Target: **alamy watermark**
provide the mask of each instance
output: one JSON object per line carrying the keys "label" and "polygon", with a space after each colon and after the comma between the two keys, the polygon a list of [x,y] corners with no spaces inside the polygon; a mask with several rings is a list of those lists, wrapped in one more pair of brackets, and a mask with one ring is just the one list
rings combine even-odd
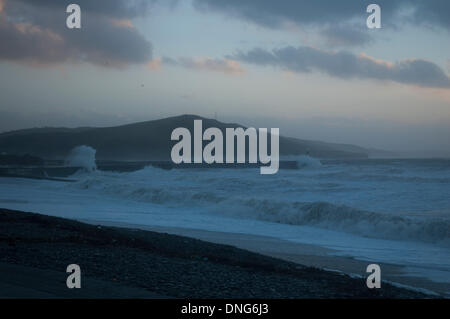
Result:
{"label": "alamy watermark", "polygon": [[81,269],[79,265],[75,264],[71,264],[67,266],[66,271],[66,272],[70,274],[67,278],[66,281],[67,288],[72,289],[77,288],[75,289],[80,289],[81,287]]}
{"label": "alamy watermark", "polygon": [[369,289],[373,289],[375,288],[377,289],[381,288],[381,267],[377,264],[371,264],[367,266],[366,272],[371,274],[367,277],[366,284]]}
{"label": "alamy watermark", "polygon": [[77,4],[69,4],[66,9],[66,13],[70,13],[66,20],[66,24],[67,28],[72,29],[80,29],[81,27],[81,7]]}
{"label": "alamy watermark", "polygon": [[367,19],[366,24],[369,29],[374,29],[374,28],[378,29],[381,28],[381,7],[377,4],[371,4],[366,8],[367,13],[371,13]]}
{"label": "alamy watermark", "polygon": [[[211,127],[207,129],[203,132],[203,124],[202,120],[194,120],[193,151],[192,150],[192,139],[191,132],[186,128],[181,127],[174,129],[171,135],[171,141],[179,141],[173,147],[171,153],[171,159],[175,164],[188,163],[195,163],[199,164],[203,163],[210,164],[216,163],[221,164],[242,164],[246,163],[255,164],[259,163],[269,165],[260,167],[260,174],[276,174],[279,169],[279,128],[272,128],[269,134],[267,128],[261,128],[257,130],[254,128],[249,128],[245,129],[240,127],[225,129],[225,144],[224,141],[224,134],[219,128]],[[270,137],[270,155],[268,151],[269,143],[268,134]],[[203,141],[210,142],[203,147]]]}

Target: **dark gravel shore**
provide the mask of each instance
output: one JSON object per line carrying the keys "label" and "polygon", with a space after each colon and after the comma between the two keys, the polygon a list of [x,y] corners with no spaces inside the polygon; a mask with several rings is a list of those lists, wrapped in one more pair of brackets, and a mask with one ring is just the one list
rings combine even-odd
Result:
{"label": "dark gravel shore", "polygon": [[[380,290],[369,290],[366,286],[365,279],[358,279],[314,268],[310,268],[228,246],[215,244],[189,238],[153,232],[121,228],[93,226],[70,220],[29,213],[0,209],[0,262],[9,265],[25,266],[31,269],[65,272],[67,265],[75,263],[81,266],[83,276],[104,282],[114,282],[135,289],[143,289],[161,296],[168,296],[178,298],[427,298],[427,296],[417,292],[395,287],[385,283]],[[129,297],[123,289],[123,298]]]}

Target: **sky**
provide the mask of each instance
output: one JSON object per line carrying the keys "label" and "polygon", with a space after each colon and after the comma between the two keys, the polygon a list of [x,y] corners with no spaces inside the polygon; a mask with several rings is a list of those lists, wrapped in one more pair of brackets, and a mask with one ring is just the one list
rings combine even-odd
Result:
{"label": "sky", "polygon": [[[191,114],[258,127],[280,127],[280,134],[306,139],[355,144],[366,147],[430,156],[450,156],[450,2],[446,0],[375,0],[371,2],[356,0],[277,0],[95,0],[0,0],[0,132],[33,127],[111,126],[184,114]],[[367,29],[367,6],[372,2],[381,6],[381,29]],[[72,2],[81,7],[81,29],[68,29],[66,8]]]}

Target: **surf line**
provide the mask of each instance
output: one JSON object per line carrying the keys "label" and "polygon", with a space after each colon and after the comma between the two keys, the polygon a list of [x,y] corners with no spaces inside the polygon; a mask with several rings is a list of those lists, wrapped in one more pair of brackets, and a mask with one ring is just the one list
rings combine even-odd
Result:
{"label": "surf line", "polygon": [[[233,163],[243,164],[247,163],[247,152],[248,154],[248,163],[255,164],[260,163],[267,166],[260,166],[260,174],[265,175],[277,174],[279,167],[279,128],[271,128],[270,135],[270,154],[268,154],[269,143],[268,142],[268,128],[249,128],[245,129],[241,127],[231,128],[225,128],[225,159],[224,156],[224,137],[221,129],[214,127],[209,127],[203,133],[203,124],[202,120],[194,120],[193,153],[193,162],[199,164],[203,163],[210,164],[216,163],[223,164],[235,164]],[[173,130],[171,136],[171,141],[179,141],[172,147],[171,154],[171,159],[175,164],[188,163],[192,163],[192,139],[191,132],[186,128],[180,127]],[[203,141],[210,141],[203,149]]]}

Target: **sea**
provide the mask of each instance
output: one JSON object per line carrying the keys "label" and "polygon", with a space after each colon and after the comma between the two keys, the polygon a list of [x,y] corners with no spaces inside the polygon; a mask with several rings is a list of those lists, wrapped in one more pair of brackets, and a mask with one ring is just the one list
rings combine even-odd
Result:
{"label": "sea", "polygon": [[332,250],[334,255],[403,266],[406,272],[437,282],[450,284],[450,159],[373,159],[351,160],[321,160],[306,156],[295,157],[298,169],[283,169],[274,175],[261,175],[258,168],[228,169],[224,168],[164,169],[149,166],[135,172],[115,172],[90,169],[81,169],[70,177],[76,182],[67,182],[13,178],[0,178],[0,207],[82,220],[124,223],[136,225],[172,227],[233,233],[268,236],[287,241],[324,247]]}

